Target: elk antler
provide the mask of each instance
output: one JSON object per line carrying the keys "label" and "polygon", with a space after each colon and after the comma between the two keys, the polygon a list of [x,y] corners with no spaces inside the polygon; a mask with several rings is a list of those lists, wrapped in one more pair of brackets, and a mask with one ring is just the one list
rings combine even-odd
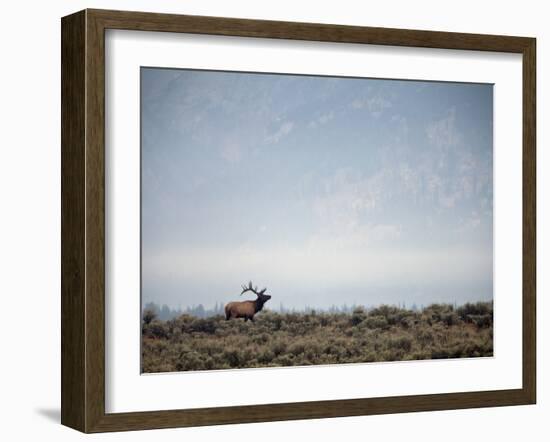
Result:
{"label": "elk antler", "polygon": [[249,281],[248,287],[247,285],[243,285],[241,286],[243,290],[242,289],[241,295],[248,291],[250,291],[257,295],[258,296],[263,294],[266,292],[267,288],[264,288],[260,291],[258,291],[258,287],[257,286],[253,288],[253,286],[252,281]]}

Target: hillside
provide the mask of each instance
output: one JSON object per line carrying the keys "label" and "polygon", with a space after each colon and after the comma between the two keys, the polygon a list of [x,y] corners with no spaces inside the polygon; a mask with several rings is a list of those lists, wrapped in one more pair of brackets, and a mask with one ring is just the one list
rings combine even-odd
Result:
{"label": "hillside", "polygon": [[199,318],[185,314],[167,321],[158,320],[153,315],[144,314],[142,326],[142,371],[146,373],[197,370],[350,363],[493,356],[493,303],[475,303],[455,308],[451,305],[433,304],[418,312],[390,306],[382,306],[368,310],[360,307],[349,313],[282,313],[263,311],[256,316],[254,323],[235,319],[228,321],[220,315],[207,318]]}

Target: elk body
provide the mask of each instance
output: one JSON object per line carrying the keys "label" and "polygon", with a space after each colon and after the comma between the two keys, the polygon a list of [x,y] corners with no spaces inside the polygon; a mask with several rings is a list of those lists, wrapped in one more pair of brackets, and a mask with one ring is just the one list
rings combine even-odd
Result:
{"label": "elk body", "polygon": [[254,315],[260,311],[261,311],[264,305],[271,297],[270,295],[266,295],[265,293],[267,289],[265,288],[260,291],[259,292],[257,287],[253,288],[251,281],[248,286],[243,285],[241,295],[249,291],[257,295],[257,299],[253,301],[249,300],[248,301],[232,302],[225,305],[225,312],[226,320],[234,318],[244,318],[245,322],[249,320],[254,321]]}

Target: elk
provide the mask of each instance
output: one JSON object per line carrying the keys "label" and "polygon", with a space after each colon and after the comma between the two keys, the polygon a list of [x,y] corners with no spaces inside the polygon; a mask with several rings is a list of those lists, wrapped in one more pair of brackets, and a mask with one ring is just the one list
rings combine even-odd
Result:
{"label": "elk", "polygon": [[254,321],[254,315],[260,311],[261,311],[264,305],[272,296],[265,294],[267,287],[259,291],[257,287],[253,288],[251,280],[248,285],[242,285],[242,289],[241,295],[249,291],[257,295],[257,299],[254,301],[249,300],[237,302],[229,302],[225,307],[225,312],[226,320],[233,318],[244,318],[245,322],[249,320]]}

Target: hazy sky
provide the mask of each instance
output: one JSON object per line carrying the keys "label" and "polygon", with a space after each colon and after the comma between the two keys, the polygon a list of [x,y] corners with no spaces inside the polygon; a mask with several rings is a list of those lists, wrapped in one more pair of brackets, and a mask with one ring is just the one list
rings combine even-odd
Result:
{"label": "hazy sky", "polygon": [[492,85],[215,72],[142,68],[142,300],[181,308],[201,303],[207,307],[239,299],[240,285],[251,279],[273,296],[268,307],[326,307],[345,304],[459,302],[492,299],[493,225]]}

